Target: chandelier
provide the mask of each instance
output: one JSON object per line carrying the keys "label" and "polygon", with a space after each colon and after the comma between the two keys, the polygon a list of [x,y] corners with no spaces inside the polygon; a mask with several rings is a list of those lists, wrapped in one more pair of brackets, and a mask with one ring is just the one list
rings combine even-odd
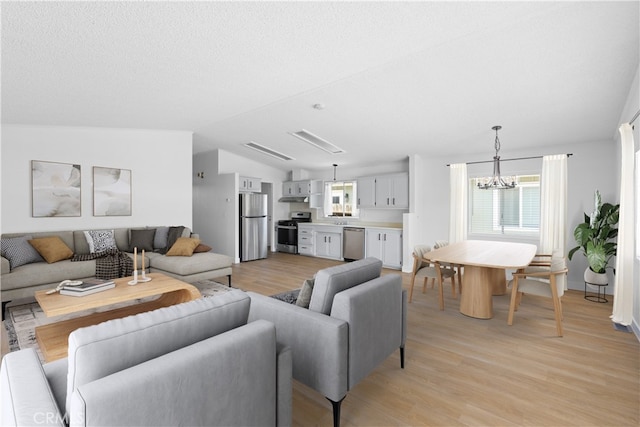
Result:
{"label": "chandelier", "polygon": [[495,142],[494,146],[495,150],[495,155],[493,158],[493,177],[478,180],[478,188],[483,189],[511,189],[516,186],[515,177],[507,177],[506,180],[501,177],[500,170],[500,158],[499,154],[500,146],[500,142],[498,136],[498,131],[503,127],[501,126],[497,125],[491,128],[496,131]]}

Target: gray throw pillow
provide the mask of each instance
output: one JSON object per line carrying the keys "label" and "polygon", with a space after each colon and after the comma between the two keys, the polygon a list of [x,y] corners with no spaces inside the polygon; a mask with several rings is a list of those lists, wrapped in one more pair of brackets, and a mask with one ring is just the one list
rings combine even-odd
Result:
{"label": "gray throw pillow", "polygon": [[27,264],[37,262],[44,262],[43,258],[37,251],[28,241],[32,239],[32,235],[19,237],[1,239],[0,246],[2,255],[9,260],[11,270],[12,269]]}
{"label": "gray throw pillow", "polygon": [[315,279],[306,279],[303,285],[296,301],[296,305],[305,308],[309,308],[309,306],[313,290]]}
{"label": "gray throw pillow", "polygon": [[148,251],[154,251],[154,240],[156,229],[132,229],[131,232],[129,250],[132,253],[135,247],[139,251],[143,250]]}
{"label": "gray throw pillow", "polygon": [[159,250],[160,253],[165,254],[168,252],[175,243],[179,237],[181,237],[185,229],[185,226],[173,226],[169,228],[166,247]]}
{"label": "gray throw pillow", "polygon": [[153,245],[155,249],[163,249],[167,247],[167,243],[169,228],[168,226],[163,226],[158,228],[157,226],[154,238],[154,243]]}

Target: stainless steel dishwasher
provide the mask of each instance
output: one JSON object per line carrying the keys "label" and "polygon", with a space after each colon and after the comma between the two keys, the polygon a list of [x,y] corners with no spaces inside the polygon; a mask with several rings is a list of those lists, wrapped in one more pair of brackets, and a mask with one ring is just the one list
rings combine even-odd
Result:
{"label": "stainless steel dishwasher", "polygon": [[345,261],[352,261],[364,258],[365,246],[365,228],[345,227],[343,229],[343,257]]}

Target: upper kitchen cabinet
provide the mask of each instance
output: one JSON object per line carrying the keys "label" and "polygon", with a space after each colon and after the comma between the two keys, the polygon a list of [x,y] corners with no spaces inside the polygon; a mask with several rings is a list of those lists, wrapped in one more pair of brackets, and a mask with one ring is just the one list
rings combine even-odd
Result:
{"label": "upper kitchen cabinet", "polygon": [[239,192],[261,192],[261,178],[256,178],[240,176],[239,179]]}
{"label": "upper kitchen cabinet", "polygon": [[376,177],[362,177],[357,179],[358,197],[358,208],[376,208]]}
{"label": "upper kitchen cabinet", "polygon": [[301,197],[316,194],[322,193],[322,181],[318,180],[302,180],[300,181],[289,181],[283,182],[283,196]]}
{"label": "upper kitchen cabinet", "polygon": [[407,173],[399,173],[393,174],[358,178],[358,208],[400,208],[405,209],[409,207],[409,182]]}

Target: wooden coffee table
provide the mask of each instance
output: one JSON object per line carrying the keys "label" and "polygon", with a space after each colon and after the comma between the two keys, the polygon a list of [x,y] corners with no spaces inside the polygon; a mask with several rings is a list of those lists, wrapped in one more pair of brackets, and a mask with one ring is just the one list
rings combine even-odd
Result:
{"label": "wooden coffee table", "polygon": [[126,283],[133,279],[128,277],[113,280],[116,284],[115,288],[81,297],[68,296],[57,293],[47,295],[45,291],[39,291],[35,293],[35,297],[46,316],[51,317],[79,312],[92,309],[100,308],[148,297],[160,296],[156,299],[111,310],[98,312],[87,315],[37,327],[35,331],[37,341],[47,363],[67,356],[69,334],[78,328],[97,324],[109,320],[153,310],[200,298],[201,294],[196,287],[180,280],[158,273],[147,274],[151,281],[131,286]]}

